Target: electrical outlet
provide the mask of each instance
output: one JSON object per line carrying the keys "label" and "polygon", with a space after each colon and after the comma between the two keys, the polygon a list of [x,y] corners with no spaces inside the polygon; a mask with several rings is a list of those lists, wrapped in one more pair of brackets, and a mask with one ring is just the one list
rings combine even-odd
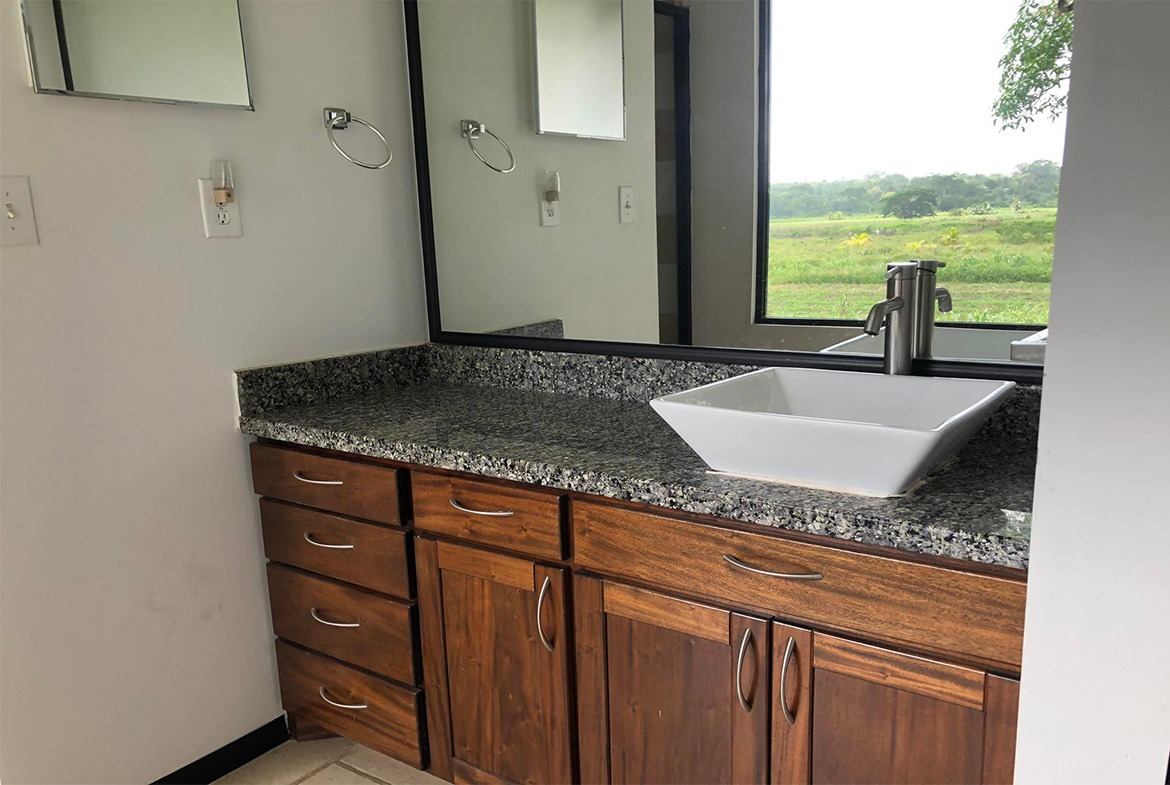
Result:
{"label": "electrical outlet", "polygon": [[242,236],[242,224],[239,205],[237,201],[230,202],[223,205],[218,205],[214,202],[212,179],[199,179],[200,204],[204,229],[205,238],[229,238]]}
{"label": "electrical outlet", "polygon": [[619,222],[623,224],[631,224],[636,223],[637,218],[636,211],[636,206],[633,187],[624,186],[619,188]]}
{"label": "electrical outlet", "polygon": [[3,230],[0,236],[0,246],[37,245],[39,241],[31,197],[30,182],[28,176],[0,176],[0,210],[3,214]]}
{"label": "electrical outlet", "polygon": [[540,205],[540,226],[545,227],[554,227],[560,225],[560,211],[559,209],[560,201],[549,201],[541,200]]}

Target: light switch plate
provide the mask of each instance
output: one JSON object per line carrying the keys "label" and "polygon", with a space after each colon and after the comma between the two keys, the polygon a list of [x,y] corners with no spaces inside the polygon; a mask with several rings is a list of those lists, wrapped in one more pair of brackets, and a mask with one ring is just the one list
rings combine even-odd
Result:
{"label": "light switch plate", "polygon": [[0,235],[0,246],[39,245],[39,239],[32,202],[30,181],[27,176],[1,176],[0,181],[0,192],[3,198],[0,202],[0,214],[3,218],[3,231]]}
{"label": "light switch plate", "polygon": [[199,179],[200,204],[205,236],[207,238],[229,238],[242,236],[242,224],[239,205],[238,201],[230,202],[221,207],[214,202],[212,182],[210,179]]}
{"label": "light switch plate", "polygon": [[619,223],[628,224],[636,223],[637,218],[635,197],[634,196],[634,187],[624,186],[619,187]]}

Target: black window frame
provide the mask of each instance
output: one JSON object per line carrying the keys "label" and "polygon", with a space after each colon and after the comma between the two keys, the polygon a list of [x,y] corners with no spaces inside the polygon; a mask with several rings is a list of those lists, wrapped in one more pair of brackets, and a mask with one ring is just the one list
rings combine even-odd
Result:
{"label": "black window frame", "polygon": [[[767,317],[767,290],[769,241],[770,157],[771,39],[771,0],[757,0],[758,31],[757,120],[757,195],[755,237],[756,252],[754,276],[753,324],[762,325],[785,325],[862,327],[863,319],[849,319],[794,317]],[[1026,330],[1037,331],[1048,328],[1048,324],[1032,324],[997,322],[959,322],[950,320],[936,323],[941,328],[957,327],[993,330]],[[879,299],[880,291],[875,291],[875,300]]]}

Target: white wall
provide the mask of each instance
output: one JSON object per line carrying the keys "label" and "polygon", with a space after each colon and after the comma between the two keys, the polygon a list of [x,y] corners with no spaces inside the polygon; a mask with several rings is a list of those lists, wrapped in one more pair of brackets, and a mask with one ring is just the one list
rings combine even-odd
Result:
{"label": "white wall", "polygon": [[[168,106],[33,94],[27,85],[17,2],[0,1],[0,159],[3,173],[30,175],[42,245],[3,249],[0,259],[0,476],[0,560],[0,724],[3,782],[145,782],[154,780],[280,715],[256,505],[250,489],[245,440],[236,430],[232,370],[243,366],[424,341],[425,333],[401,5],[395,2],[243,2],[243,13],[257,112]],[[345,162],[328,146],[320,117],[325,105],[343,106],[381,125],[396,147],[396,160],[388,170],[370,173]],[[195,184],[219,156],[234,163],[245,237],[234,240],[203,240]]]}
{"label": "white wall", "polygon": [[1024,653],[1016,777],[1017,783],[1163,783],[1170,751],[1170,516],[1166,485],[1170,470],[1170,356],[1165,339],[1170,272],[1166,225],[1170,210],[1170,58],[1164,37],[1170,28],[1170,2],[1079,0],[1076,6],[1074,54],[1051,304],[1051,328],[1041,420]]}
{"label": "white wall", "polygon": [[[477,0],[447,0],[419,5],[441,313],[446,330],[481,331],[561,317],[568,338],[657,342],[659,325],[656,245],[652,3],[634,0],[624,3],[627,138],[623,142],[535,134],[531,4],[520,0],[484,2]],[[477,161],[458,131],[461,118],[481,120],[504,139],[516,155],[516,170],[503,176]],[[543,229],[537,223],[546,170],[559,170],[562,179],[561,226]],[[637,224],[618,223],[618,187],[634,186],[639,207]],[[508,159],[491,138],[476,142],[487,159],[503,164]]]}

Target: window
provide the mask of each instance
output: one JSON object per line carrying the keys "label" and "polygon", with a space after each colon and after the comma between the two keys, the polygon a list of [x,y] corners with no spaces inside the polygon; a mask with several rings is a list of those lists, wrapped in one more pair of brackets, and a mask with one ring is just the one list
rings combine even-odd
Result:
{"label": "window", "polygon": [[[1040,325],[1047,323],[1064,118],[1040,111],[1019,129],[994,116],[1009,29],[1022,13],[1051,13],[1042,23],[1072,25],[1054,1],[989,0],[976,4],[913,0],[831,3],[761,0],[760,216],[758,220],[756,319],[762,322],[858,322],[884,293],[884,270],[887,262],[929,257],[947,262],[939,280],[954,296],[954,310],[938,319],[958,323]],[[1067,74],[1067,44],[1058,66]]]}

